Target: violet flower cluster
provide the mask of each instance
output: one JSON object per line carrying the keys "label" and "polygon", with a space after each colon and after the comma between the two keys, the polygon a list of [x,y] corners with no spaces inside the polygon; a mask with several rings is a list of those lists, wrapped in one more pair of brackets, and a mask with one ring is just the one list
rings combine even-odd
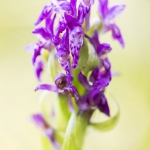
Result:
{"label": "violet flower cluster", "polygon": [[[90,14],[95,0],[81,0],[77,2],[77,0],[52,0],[46,5],[45,5],[38,18],[35,23],[36,28],[31,32],[39,38],[39,42],[26,46],[33,53],[32,60],[36,76],[40,80],[43,72],[48,63],[52,63],[48,59],[50,55],[53,55],[55,61],[59,62],[61,68],[58,74],[55,75],[54,84],[52,85],[48,83],[44,84],[41,84],[36,87],[35,91],[41,90],[45,90],[54,92],[59,95],[60,94],[64,95],[67,99],[69,108],[71,112],[74,111],[76,105],[79,110],[84,111],[94,110],[99,109],[100,111],[110,117],[110,112],[109,107],[105,93],[106,88],[109,84],[112,78],[111,65],[107,55],[112,49],[110,45],[106,43],[100,43],[99,38],[100,33],[105,33],[111,31],[113,39],[118,41],[123,48],[124,46],[124,41],[120,30],[118,26],[114,23],[114,18],[124,10],[125,5],[121,4],[108,8],[108,0],[98,0],[98,14],[100,22],[99,25],[102,25],[103,28],[100,29],[96,26],[90,26]],[[54,135],[54,131],[46,122],[41,114],[37,114],[32,117],[35,122],[42,130],[53,144],[54,148],[58,150],[60,146],[55,140]],[[84,53],[88,53],[90,55],[95,55],[99,63],[93,63],[93,66],[88,69],[88,65],[82,64],[79,67],[79,61],[84,59]],[[87,49],[82,47],[85,44],[90,45],[94,48],[94,53],[90,53],[90,48]],[[77,87],[73,80],[77,80],[84,91],[84,93],[80,94],[80,90],[78,86]],[[43,58],[43,50],[48,54],[46,61]],[[45,22],[44,28],[39,25],[41,22]],[[87,64],[90,62],[90,56],[88,56],[87,60]],[[58,66],[54,66],[53,69],[57,69]],[[80,54],[81,50],[84,51],[82,55]],[[93,31],[92,35],[87,33]],[[72,97],[75,101],[75,105],[73,102]],[[77,72],[77,76],[75,75],[75,71]]]}

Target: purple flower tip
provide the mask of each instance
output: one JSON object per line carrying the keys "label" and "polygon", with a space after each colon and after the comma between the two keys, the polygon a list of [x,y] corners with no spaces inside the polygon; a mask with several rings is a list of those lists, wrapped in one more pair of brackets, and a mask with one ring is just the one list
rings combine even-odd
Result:
{"label": "purple flower tip", "polygon": [[58,91],[57,87],[53,86],[54,85],[44,84],[40,84],[42,85],[38,85],[35,89],[35,91],[42,90],[46,90],[54,92],[58,92]]}
{"label": "purple flower tip", "polygon": [[35,114],[31,116],[31,118],[35,123],[38,127],[44,130],[48,128],[49,128],[49,126],[46,122],[42,115],[43,114]]}
{"label": "purple flower tip", "polygon": [[37,77],[38,80],[40,80],[41,74],[43,72],[44,66],[43,61],[41,59],[37,59],[34,65],[35,69],[35,73]]}

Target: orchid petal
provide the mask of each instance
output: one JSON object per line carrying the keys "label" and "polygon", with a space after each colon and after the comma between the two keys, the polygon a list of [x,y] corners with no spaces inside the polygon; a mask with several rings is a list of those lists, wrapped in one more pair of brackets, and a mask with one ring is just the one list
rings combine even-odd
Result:
{"label": "orchid petal", "polygon": [[111,24],[112,36],[116,41],[117,39],[123,48],[124,48],[125,45],[124,42],[121,32],[118,26],[114,24],[112,26]]}
{"label": "orchid petal", "polygon": [[68,12],[72,14],[73,12],[72,8],[69,2],[67,1],[63,1],[65,2],[60,3],[59,7],[61,8],[59,9],[66,11],[64,12]]}
{"label": "orchid petal", "polygon": [[60,146],[58,142],[56,141],[55,137],[55,133],[54,129],[51,128],[45,120],[42,114],[34,114],[36,115],[32,115],[31,118],[39,128],[41,128],[44,133],[51,143],[52,145],[55,149],[55,150],[59,150],[60,148]]}
{"label": "orchid petal", "polygon": [[70,5],[71,5],[73,10],[73,14],[72,14],[75,18],[76,16],[76,6],[77,0],[70,0]]}
{"label": "orchid petal", "polygon": [[78,75],[79,82],[87,89],[90,90],[91,89],[91,85],[89,84],[87,79],[86,76],[83,75],[81,71]]}
{"label": "orchid petal", "polygon": [[39,27],[35,29],[31,32],[35,34],[40,34],[43,38],[47,40],[50,39],[50,35],[46,30],[46,29],[42,27]]}
{"label": "orchid petal", "polygon": [[95,89],[94,88],[91,92],[90,90],[89,96],[89,100],[90,104],[91,104],[95,106],[96,105],[97,107],[97,105],[100,101],[101,95],[99,90]]}
{"label": "orchid petal", "polygon": [[86,13],[85,15],[85,9],[83,5],[81,3],[78,8],[78,22],[79,24],[83,24]]}
{"label": "orchid petal", "polygon": [[107,100],[105,96],[103,95],[102,94],[101,100],[98,104],[97,107],[98,105],[99,110],[106,114],[106,115],[110,116],[110,112]]}
{"label": "orchid petal", "polygon": [[46,90],[58,93],[58,91],[57,87],[52,85],[46,84],[41,84],[37,86],[35,90],[35,91],[42,90]]}
{"label": "orchid petal", "polygon": [[68,95],[66,96],[75,97],[76,101],[77,100],[79,99],[79,95],[77,90],[74,86],[70,85],[71,86],[65,87],[63,88],[62,93]]}
{"label": "orchid petal", "polygon": [[105,19],[108,20],[114,19],[117,15],[118,15],[125,9],[125,5],[123,4],[119,4],[121,5],[116,5],[110,8],[108,12],[107,11],[107,15]]}
{"label": "orchid petal", "polygon": [[79,52],[83,43],[83,38],[84,34],[83,30],[81,26],[74,26],[74,27],[71,31],[69,38],[70,42],[70,46],[73,58],[72,67],[72,68],[76,68],[78,64],[79,56]]}
{"label": "orchid petal", "polygon": [[104,88],[109,85],[110,80],[107,78],[100,78],[99,80],[94,83],[93,87],[97,89],[99,89]]}
{"label": "orchid petal", "polygon": [[50,17],[46,18],[45,23],[47,31],[50,31],[48,32],[52,35],[50,36],[54,35],[53,29],[54,27],[54,22],[56,18],[56,14],[55,14],[52,19]]}
{"label": "orchid petal", "polygon": [[41,114],[35,114],[31,116],[32,122],[33,120],[35,124],[40,128],[44,130],[45,129],[49,128],[49,125],[48,124],[43,117],[43,115]]}
{"label": "orchid petal", "polygon": [[44,65],[42,60],[41,59],[37,59],[39,60],[36,60],[34,67],[35,67],[35,73],[38,80],[40,80],[41,74],[43,71]]}
{"label": "orchid petal", "polygon": [[100,68],[96,67],[95,68],[92,72],[90,76],[90,79],[89,80],[94,83],[96,81],[97,81],[99,73],[99,69]]}
{"label": "orchid petal", "polygon": [[84,98],[87,96],[83,95],[85,96],[80,97],[80,99],[76,102],[79,108],[79,109],[85,111],[83,110],[87,110],[91,107],[90,106],[87,102],[87,98]]}
{"label": "orchid petal", "polygon": [[112,49],[109,44],[105,43],[101,43],[103,44],[99,44],[97,50],[97,51],[98,56],[102,56],[100,55],[110,52]]}
{"label": "orchid petal", "polygon": [[35,21],[35,26],[42,22],[43,20],[49,17],[50,17],[51,13],[52,15],[53,6],[50,5],[52,4],[47,4],[49,5],[46,5],[43,9],[36,22]]}
{"label": "orchid petal", "polygon": [[34,45],[34,49],[32,59],[32,63],[35,64],[37,58],[41,53],[42,46],[39,46],[38,43]]}
{"label": "orchid petal", "polygon": [[86,14],[85,18],[86,26],[86,27],[87,32],[90,28],[90,11]]}
{"label": "orchid petal", "polygon": [[65,21],[67,25],[71,30],[73,26],[77,24],[77,22],[76,18],[75,18],[72,16],[65,13],[64,15]]}
{"label": "orchid petal", "polygon": [[99,4],[98,9],[102,16],[100,17],[105,18],[106,15],[108,10],[108,0],[99,0]]}

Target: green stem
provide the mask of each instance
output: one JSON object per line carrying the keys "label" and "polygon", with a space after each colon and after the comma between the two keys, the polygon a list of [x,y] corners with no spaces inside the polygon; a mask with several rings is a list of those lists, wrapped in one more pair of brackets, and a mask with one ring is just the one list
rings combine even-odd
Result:
{"label": "green stem", "polygon": [[85,136],[86,130],[88,126],[89,120],[91,116],[91,112],[87,111],[79,111],[77,115],[77,119],[75,120],[77,120],[76,127],[76,136],[77,146],[78,150],[82,150],[83,145]]}
{"label": "green stem", "polygon": [[84,141],[85,133],[89,122],[89,118],[90,118],[92,113],[88,111],[79,111],[77,112],[73,112],[70,118],[67,129],[65,135],[63,144],[62,149],[63,150],[82,150],[83,145]]}

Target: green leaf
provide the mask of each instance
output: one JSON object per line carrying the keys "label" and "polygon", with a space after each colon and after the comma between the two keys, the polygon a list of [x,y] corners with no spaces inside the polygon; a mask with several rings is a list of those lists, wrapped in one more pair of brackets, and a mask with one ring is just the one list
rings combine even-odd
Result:
{"label": "green leaf", "polygon": [[57,98],[55,99],[55,103],[54,107],[55,113],[56,116],[54,120],[56,128],[57,128],[57,130],[65,131],[67,126],[68,122],[69,119],[71,114],[68,106],[68,101],[66,97],[64,95],[60,94],[59,94]]}
{"label": "green leaf", "polygon": [[[68,106],[68,102],[66,97],[64,95],[60,94],[56,96],[55,94],[51,93],[48,92],[50,91],[44,91],[40,97],[39,102],[39,108],[43,115],[46,121],[54,128],[61,131],[65,131],[68,123],[69,117],[70,119],[70,114],[71,114]],[[51,116],[53,110],[54,114],[54,117]],[[52,98],[46,99],[49,98],[45,96],[49,96]],[[53,104],[52,102],[53,100]],[[46,101],[47,100],[49,101]],[[53,109],[50,109],[51,108]]]}
{"label": "green leaf", "polygon": [[56,75],[61,72],[63,72],[62,68],[59,63],[57,59],[55,57],[55,51],[53,48],[49,55],[48,64],[48,69],[49,73],[53,80],[54,80]]}
{"label": "green leaf", "polygon": [[95,52],[95,50],[93,46],[88,42],[88,44],[90,51],[88,60],[85,66],[84,67],[83,71],[86,72],[88,72],[94,69],[95,67],[100,65],[100,61],[99,58]]}
{"label": "green leaf", "polygon": [[84,140],[86,129],[88,125],[88,118],[90,118],[91,113],[90,113],[86,111],[80,111],[76,112],[73,112],[70,118],[67,129],[65,135],[63,145],[61,150],[82,150],[82,145],[83,147]]}
{"label": "green leaf", "polygon": [[91,114],[89,112],[85,111],[79,111],[77,115],[77,117],[76,121],[77,119],[76,124],[76,142],[78,149],[78,150],[82,150],[82,148],[84,141],[85,134],[88,124],[88,117],[89,119]]}
{"label": "green leaf", "polygon": [[95,123],[90,123],[91,126],[100,131],[108,131],[112,129],[117,125],[120,115],[120,109],[118,103],[113,99],[116,105],[117,109],[117,110],[114,116],[111,117],[107,120],[103,122]]}
{"label": "green leaf", "polygon": [[65,135],[64,140],[62,147],[62,149],[60,150],[77,150],[76,141],[76,112],[73,112],[68,123],[68,127],[67,127]]}
{"label": "green leaf", "polygon": [[88,40],[86,39],[84,39],[82,47],[79,53],[80,58],[79,59],[78,64],[78,68],[81,69],[84,67],[87,62],[89,57],[89,53]]}

